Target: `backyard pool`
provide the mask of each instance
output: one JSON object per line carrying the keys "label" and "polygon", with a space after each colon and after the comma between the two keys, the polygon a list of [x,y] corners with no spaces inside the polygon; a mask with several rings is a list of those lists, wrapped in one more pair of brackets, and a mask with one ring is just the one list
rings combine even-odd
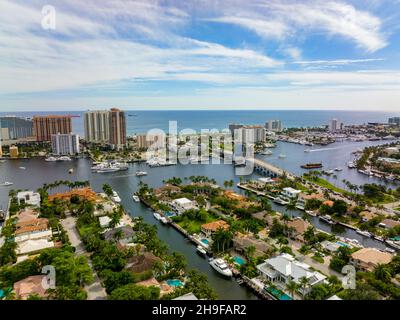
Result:
{"label": "backyard pool", "polygon": [[293,300],[292,297],[291,297],[280,290],[272,287],[267,287],[269,288],[265,288],[266,291],[270,293],[274,296],[280,300]]}
{"label": "backyard pool", "polygon": [[184,285],[182,281],[178,279],[169,279],[167,280],[166,281],[169,286],[177,287],[180,287]]}
{"label": "backyard pool", "polygon": [[166,212],[163,214],[167,217],[171,217],[175,216],[175,213],[171,212]]}
{"label": "backyard pool", "polygon": [[204,238],[205,239],[201,239],[201,242],[205,244],[205,245],[209,245],[209,240]]}
{"label": "backyard pool", "polygon": [[244,259],[238,256],[234,256],[233,258],[234,262],[241,266],[242,264],[243,266],[246,262]]}
{"label": "backyard pool", "polygon": [[343,242],[339,241],[336,242],[336,243],[341,246],[344,247],[351,247],[349,245]]}

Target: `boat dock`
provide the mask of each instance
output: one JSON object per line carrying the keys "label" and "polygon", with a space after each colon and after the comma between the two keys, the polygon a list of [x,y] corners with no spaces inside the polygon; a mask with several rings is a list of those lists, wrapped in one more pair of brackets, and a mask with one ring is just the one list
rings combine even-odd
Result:
{"label": "boat dock", "polygon": [[242,276],[243,284],[245,285],[258,297],[265,300],[277,300],[277,298],[267,292],[262,289],[249,278],[245,276]]}

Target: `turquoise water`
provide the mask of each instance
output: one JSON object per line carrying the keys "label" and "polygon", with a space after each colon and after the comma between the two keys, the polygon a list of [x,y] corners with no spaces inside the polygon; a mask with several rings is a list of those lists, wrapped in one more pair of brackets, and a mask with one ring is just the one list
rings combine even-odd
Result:
{"label": "turquoise water", "polygon": [[181,280],[177,279],[168,279],[170,280],[166,280],[167,284],[174,287],[178,287],[183,286],[183,282]]}
{"label": "turquoise water", "polygon": [[291,297],[280,290],[270,287],[266,288],[267,289],[265,290],[269,292],[273,295],[280,300],[293,300],[292,297]]}
{"label": "turquoise water", "polygon": [[201,242],[205,243],[203,244],[209,245],[209,240],[207,239],[202,239]]}
{"label": "turquoise water", "polygon": [[246,262],[244,259],[238,256],[234,256],[233,258],[234,262],[240,265],[244,265]]}
{"label": "turquoise water", "polygon": [[341,246],[344,247],[351,247],[349,245],[340,241],[337,241],[336,243]]}
{"label": "turquoise water", "polygon": [[400,241],[400,236],[395,236],[397,237],[391,238],[391,240],[396,241]]}
{"label": "turquoise water", "polygon": [[166,212],[163,214],[167,217],[170,217],[175,216],[175,213],[171,212]]}

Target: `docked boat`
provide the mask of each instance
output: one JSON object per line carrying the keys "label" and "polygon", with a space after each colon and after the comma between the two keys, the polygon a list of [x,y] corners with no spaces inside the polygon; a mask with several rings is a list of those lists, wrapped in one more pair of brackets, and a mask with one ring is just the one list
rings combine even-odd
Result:
{"label": "docked boat", "polygon": [[62,156],[58,158],[58,161],[72,161],[72,159],[70,157],[66,156]]}
{"label": "docked boat", "polygon": [[383,237],[375,235],[372,235],[372,237],[376,240],[377,240],[381,242],[385,242],[385,239]]}
{"label": "docked boat", "polygon": [[367,231],[357,230],[356,229],[356,233],[357,233],[366,237],[371,237],[372,235],[371,233]]}
{"label": "docked boat", "polygon": [[223,259],[219,258],[215,259],[211,258],[209,261],[209,263],[213,269],[220,273],[220,274],[225,276],[228,277],[232,277],[232,272],[231,270]]}
{"label": "docked boat", "polygon": [[265,150],[267,151],[262,151],[261,154],[264,155],[271,155],[274,153],[269,150]]}
{"label": "docked boat", "polygon": [[204,256],[208,255],[207,254],[207,252],[200,244],[198,247],[197,245],[196,251],[199,255]]}
{"label": "docked boat", "polygon": [[317,216],[317,213],[311,210],[306,210],[305,212],[309,215],[315,217]]}
{"label": "docked boat", "polygon": [[332,170],[325,170],[321,172],[326,175],[330,175],[329,176],[333,174],[335,172]]}
{"label": "docked boat", "polygon": [[396,252],[396,250],[390,248],[386,248],[385,247],[384,252],[392,253],[390,254],[395,254]]}
{"label": "docked boat", "polygon": [[301,168],[306,169],[316,169],[321,168],[323,167],[322,163],[307,163],[309,164],[301,165]]}
{"label": "docked boat", "polygon": [[343,171],[343,168],[338,167],[333,170],[337,172]]}
{"label": "docked boat", "polygon": [[322,221],[331,225],[337,224],[336,223],[336,222],[332,220],[331,216],[327,215],[323,215],[325,216],[321,216],[319,217],[321,221]]}
{"label": "docked boat", "polygon": [[400,241],[386,240],[386,243],[391,247],[397,250],[400,250]]}
{"label": "docked boat", "polygon": [[147,174],[147,172],[143,171],[136,171],[135,175],[136,173],[136,176],[146,176]]}
{"label": "docked boat", "polygon": [[58,159],[54,157],[51,156],[51,157],[46,158],[45,161],[48,162],[56,162]]}
{"label": "docked boat", "polygon": [[5,181],[5,182],[0,185],[3,186],[10,186],[14,184],[11,182]]}
{"label": "docked boat", "polygon": [[282,205],[286,205],[290,203],[289,202],[285,200],[280,197],[275,197],[273,201],[278,204]]}
{"label": "docked boat", "polygon": [[113,191],[113,196],[111,198],[114,202],[119,203],[121,202],[121,199],[116,191]]}
{"label": "docked boat", "polygon": [[136,195],[132,195],[133,200],[136,202],[140,202],[140,198]]}
{"label": "docked boat", "polygon": [[348,163],[348,168],[352,169],[356,168],[356,166],[355,162],[352,162],[352,161]]}
{"label": "docked boat", "polygon": [[168,218],[164,217],[166,216],[161,216],[159,220],[164,224],[168,224],[169,222]]}
{"label": "docked boat", "polygon": [[4,211],[0,209],[0,222],[4,222],[5,220],[6,215]]}
{"label": "docked boat", "polygon": [[158,220],[160,220],[161,219],[161,215],[159,213],[155,212],[154,211],[153,216]]}

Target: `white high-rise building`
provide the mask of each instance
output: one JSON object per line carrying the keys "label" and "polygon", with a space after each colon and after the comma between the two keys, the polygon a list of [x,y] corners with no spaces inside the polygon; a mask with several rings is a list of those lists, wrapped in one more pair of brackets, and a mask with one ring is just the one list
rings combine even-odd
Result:
{"label": "white high-rise building", "polygon": [[329,125],[329,131],[334,132],[342,129],[342,124],[338,119],[334,118],[330,120]]}
{"label": "white high-rise building", "polygon": [[254,144],[260,142],[265,142],[266,138],[266,132],[264,127],[255,125],[253,126],[244,126],[240,128],[235,130],[235,138],[236,140],[241,139],[241,142],[245,144]]}
{"label": "white high-rise building", "polygon": [[74,155],[80,153],[79,137],[80,136],[75,134],[69,133],[71,134],[59,134],[53,135],[51,136],[52,146],[52,150],[54,154],[61,155]]}
{"label": "white high-rise building", "polygon": [[279,120],[270,120],[266,122],[265,127],[267,131],[276,132],[281,132],[283,130],[283,126],[281,121]]}

